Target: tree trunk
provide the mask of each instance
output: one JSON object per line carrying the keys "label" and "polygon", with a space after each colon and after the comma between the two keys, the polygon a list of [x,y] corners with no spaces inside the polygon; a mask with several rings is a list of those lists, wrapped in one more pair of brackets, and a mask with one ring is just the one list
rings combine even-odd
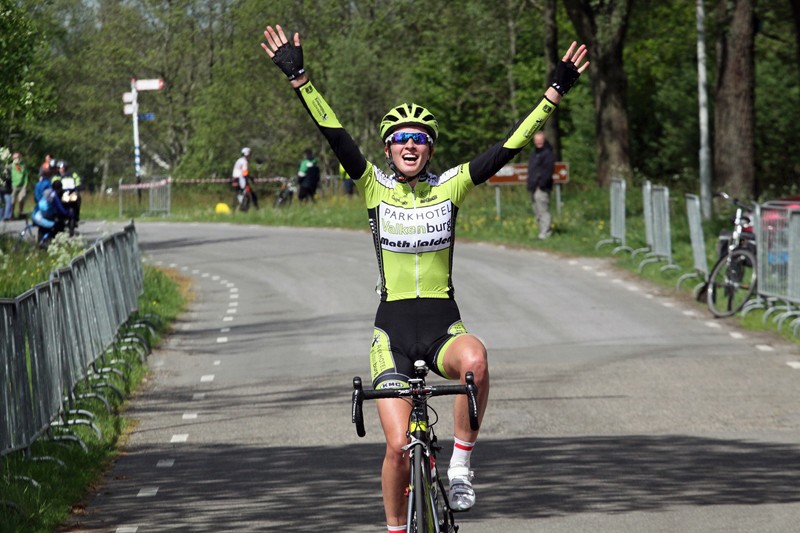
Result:
{"label": "tree trunk", "polygon": [[623,47],[629,19],[631,0],[624,0],[600,4],[592,0],[563,0],[581,41],[587,45],[590,68],[584,75],[588,74],[595,103],[597,178],[599,185],[606,186],[613,177],[629,180],[632,174],[629,150],[629,127],[626,107],[627,93],[627,79],[623,65]]}
{"label": "tree trunk", "polygon": [[[560,60],[560,56],[558,46],[558,36],[556,16],[557,11],[556,0],[545,0],[544,5],[545,44],[546,74],[547,72],[546,80],[551,80],[557,65]],[[545,134],[553,149],[557,161],[561,161],[561,148],[560,137],[559,114],[557,109],[547,122],[545,126]]]}
{"label": "tree trunk", "polygon": [[800,69],[800,0],[790,0],[794,24],[795,32],[796,51],[798,60],[797,65]]}
{"label": "tree trunk", "polygon": [[735,197],[750,198],[756,195],[755,182],[755,147],[754,134],[755,130],[754,57],[754,12],[752,0],[719,0],[717,8],[720,32],[717,44],[717,79],[715,95],[715,110],[714,169],[716,186]]}

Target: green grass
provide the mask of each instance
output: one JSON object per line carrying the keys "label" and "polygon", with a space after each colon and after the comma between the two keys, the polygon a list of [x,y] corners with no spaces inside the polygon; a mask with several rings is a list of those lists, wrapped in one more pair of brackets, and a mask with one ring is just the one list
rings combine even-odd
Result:
{"label": "green grass", "polygon": [[[607,257],[617,267],[656,284],[667,294],[690,301],[698,279],[687,279],[678,290],[675,285],[681,275],[695,271],[683,192],[674,187],[670,192],[670,225],[672,248],[672,263],[681,268],[661,270],[664,262],[648,264],[639,271],[643,255],[632,256],[624,251],[611,255],[616,245],[605,245],[596,250],[597,243],[609,237],[609,191],[590,184],[571,183],[562,187],[560,211],[555,208],[555,190],[552,196],[554,235],[546,241],[536,240],[537,228],[533,217],[529,195],[522,186],[505,186],[500,188],[500,217],[497,211],[496,189],[492,186],[482,185],[472,193],[458,215],[458,238],[464,240],[483,241],[525,248],[546,250],[570,256]],[[243,213],[215,214],[214,207],[218,202],[230,204],[234,195],[224,185],[201,185],[175,184],[172,189],[172,215],[156,217],[177,221],[223,222],[288,226],[349,228],[368,231],[366,211],[360,197],[347,198],[337,191],[322,191],[316,204],[300,205],[295,201],[291,206],[278,209],[271,208],[274,189],[267,185],[259,186],[261,210]],[[634,249],[643,248],[646,244],[641,191],[640,185],[628,186],[626,201],[626,244]],[[728,227],[732,212],[728,203],[715,204],[716,214],[704,227],[706,252],[709,270],[713,267],[717,252],[717,237],[721,229]],[[84,211],[89,216],[116,218],[119,214],[117,197],[105,197],[84,202]],[[726,319],[752,329],[775,330],[773,323],[762,324],[751,315],[745,319],[734,317]],[[710,314],[703,303],[697,302],[698,311]],[[128,200],[126,204],[135,207],[135,203]]]}
{"label": "green grass", "polygon": [[[0,531],[19,532],[51,532],[72,514],[81,514],[81,502],[87,491],[98,480],[117,454],[118,446],[134,423],[124,417],[126,403],[110,393],[106,397],[114,409],[110,414],[98,400],[83,400],[77,407],[91,411],[97,417],[92,421],[102,430],[102,438],[98,437],[93,429],[86,426],[75,426],[75,434],[87,444],[87,452],[75,443],[63,444],[41,439],[32,446],[29,454],[17,453],[4,457],[0,474],[0,501],[14,501],[14,506],[0,506]],[[185,306],[185,282],[157,269],[145,266],[145,292],[140,298],[139,315],[155,314],[160,317],[158,330],[150,342],[155,343],[169,331],[169,325]],[[118,352],[115,357],[125,359],[129,364],[125,379],[112,374],[112,384],[121,391],[133,392],[138,387],[147,371],[146,367],[133,352]]]}

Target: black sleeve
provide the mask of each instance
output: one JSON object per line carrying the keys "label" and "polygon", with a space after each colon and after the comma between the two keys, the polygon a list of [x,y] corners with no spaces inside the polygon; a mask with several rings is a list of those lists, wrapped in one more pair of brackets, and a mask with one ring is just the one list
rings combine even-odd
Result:
{"label": "black sleeve", "polygon": [[535,132],[540,131],[555,108],[555,104],[543,97],[537,106],[524,118],[513,127],[505,138],[469,162],[469,169],[472,180],[477,185],[486,181],[505,165],[529,143]]}
{"label": "black sleeve", "polygon": [[366,171],[367,162],[356,143],[347,131],[342,127],[333,111],[321,95],[310,82],[309,82],[296,89],[296,93],[319,129],[328,142],[336,156],[349,176],[355,180],[360,179]]}

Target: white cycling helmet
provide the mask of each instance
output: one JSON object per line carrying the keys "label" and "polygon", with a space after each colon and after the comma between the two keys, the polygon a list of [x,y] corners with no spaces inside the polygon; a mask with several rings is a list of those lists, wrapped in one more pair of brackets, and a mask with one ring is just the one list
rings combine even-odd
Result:
{"label": "white cycling helmet", "polygon": [[241,151],[242,155],[246,157],[250,156],[251,152],[251,149],[248,147],[243,147]]}

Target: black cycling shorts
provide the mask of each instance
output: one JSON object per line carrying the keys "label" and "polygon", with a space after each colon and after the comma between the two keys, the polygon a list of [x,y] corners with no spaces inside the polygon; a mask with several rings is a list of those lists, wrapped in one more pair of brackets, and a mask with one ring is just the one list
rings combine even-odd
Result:
{"label": "black cycling shorts", "polygon": [[453,299],[417,299],[380,302],[376,315],[373,338],[370,353],[370,363],[372,383],[375,389],[408,387],[408,378],[414,376],[414,361],[423,359],[429,368],[437,374],[447,379],[454,379],[444,373],[443,360],[445,351],[457,336],[468,333],[461,321],[459,310]]}

